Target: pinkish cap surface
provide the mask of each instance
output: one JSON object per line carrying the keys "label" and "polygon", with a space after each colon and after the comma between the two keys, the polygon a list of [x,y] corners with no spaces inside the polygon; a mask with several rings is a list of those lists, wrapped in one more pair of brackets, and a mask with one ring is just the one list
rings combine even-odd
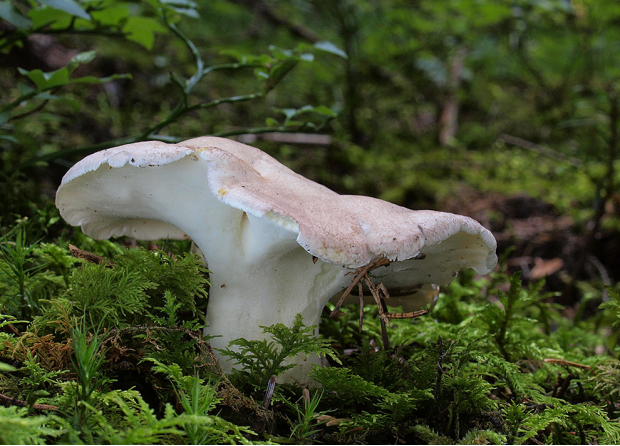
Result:
{"label": "pinkish cap surface", "polygon": [[[495,239],[490,232],[473,219],[460,215],[431,211],[413,211],[375,198],[342,195],[297,174],[260,150],[231,140],[213,137],[201,137],[175,144],[156,142],[135,143],[98,152],[77,163],[64,177],[57,196],[57,204],[63,217],[72,225],[81,225],[87,234],[94,231],[98,238],[128,234],[137,238],[185,238],[185,232],[174,225],[171,218],[158,220],[155,205],[136,204],[136,209],[143,209],[134,217],[124,212],[115,212],[114,203],[101,203],[98,209],[85,209],[90,195],[94,198],[111,170],[125,166],[134,167],[121,176],[110,178],[122,190],[124,181],[139,182],[142,172],[168,165],[189,157],[204,164],[200,174],[205,177],[192,179],[194,184],[207,190],[219,201],[253,216],[266,219],[297,234],[297,241],[306,251],[324,261],[352,268],[363,266],[379,255],[394,261],[403,261],[417,257],[421,260],[409,260],[407,270],[431,266],[445,271],[433,278],[449,279],[461,267],[471,267],[481,274],[489,272],[497,263]],[[160,181],[165,186],[153,184],[153,194],[159,187],[170,188],[182,186],[187,179],[181,171],[173,178],[162,177]],[[133,192],[136,203],[149,199]],[[204,203],[192,203],[198,208]],[[179,218],[193,218],[189,215]],[[444,283],[448,280],[432,282]]]}

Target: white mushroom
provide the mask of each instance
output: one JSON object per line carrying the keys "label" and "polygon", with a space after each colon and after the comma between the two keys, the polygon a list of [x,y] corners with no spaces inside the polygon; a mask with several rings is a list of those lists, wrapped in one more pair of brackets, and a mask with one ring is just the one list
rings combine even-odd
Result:
{"label": "white mushroom", "polygon": [[[207,317],[208,333],[222,336],[211,340],[213,348],[224,348],[235,338],[263,339],[261,327],[277,323],[292,324],[297,313],[301,313],[306,325],[318,325],[322,309],[330,297],[347,286],[351,280],[350,270],[366,265],[380,255],[394,262],[376,271],[384,285],[405,288],[418,284],[444,284],[450,282],[461,268],[470,267],[480,274],[489,273],[496,265],[496,243],[492,234],[469,217],[432,211],[413,211],[375,198],[340,195],[295,173],[258,149],[223,138],[202,137],[175,144],[156,142],[135,143],[98,152],[80,161],[67,172],[57,193],[56,203],[63,218],[97,240],[123,235],[146,240],[191,238],[202,252],[212,273]],[[314,358],[292,369],[287,379],[303,380]],[[232,364],[223,362],[224,370],[231,370]]]}

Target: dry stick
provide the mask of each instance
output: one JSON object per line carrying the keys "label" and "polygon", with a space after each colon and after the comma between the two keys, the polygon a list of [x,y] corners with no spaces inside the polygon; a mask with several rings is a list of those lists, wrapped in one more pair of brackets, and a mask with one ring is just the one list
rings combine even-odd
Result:
{"label": "dry stick", "polygon": [[310,405],[311,401],[310,393],[309,392],[308,388],[304,388],[302,392],[302,395],[307,405]]}
{"label": "dry stick", "polygon": [[363,333],[362,332],[364,313],[363,290],[363,288],[361,282],[358,282],[359,298],[359,333]]}
{"label": "dry stick", "polygon": [[571,381],[575,376],[571,373],[569,373],[569,374],[564,380],[557,394],[557,398],[563,398],[564,394],[568,388],[569,385]]}
{"label": "dry stick", "polygon": [[590,366],[577,363],[569,361],[562,359],[558,359],[550,358],[548,359],[544,359],[545,364],[546,363],[555,364],[563,366],[571,366],[584,369],[586,370],[590,370],[591,368]]}
{"label": "dry stick", "polygon": [[[343,418],[339,419],[329,415],[321,415],[315,418],[318,423],[325,422],[325,426],[328,427],[334,426],[338,426],[342,423],[346,422],[350,422],[352,420]],[[347,432],[352,432],[351,430]]]}
{"label": "dry stick", "polygon": [[334,318],[347,297],[355,286],[367,273],[381,266],[385,266],[390,264],[390,262],[386,257],[378,256],[369,263],[368,265],[358,268],[352,281],[348,288],[344,291],[341,297],[336,305],[334,309],[330,314],[330,317]]}
{"label": "dry stick", "polygon": [[69,249],[72,255],[75,257],[92,263],[99,264],[103,262],[107,264],[111,264],[111,262],[101,256],[80,249],[75,246],[70,244]]}
{"label": "dry stick", "polygon": [[21,333],[15,327],[15,326],[9,323],[6,323],[6,325],[14,335],[19,336],[17,337],[21,336]]}
{"label": "dry stick", "polygon": [[[4,322],[5,324],[13,334],[19,337],[22,334],[15,327],[13,324],[6,322],[6,318],[0,318],[0,322]],[[4,307],[0,307],[0,314],[5,314],[6,308]]]}
{"label": "dry stick", "polygon": [[[10,405],[13,405],[21,407],[27,407],[28,403],[27,402],[0,394],[0,402]],[[55,411],[60,409],[55,406],[34,403],[32,407],[37,410],[50,410]]]}
{"label": "dry stick", "polygon": [[267,410],[271,401],[275,387],[276,383],[276,379],[275,375],[272,375],[269,380],[268,382],[266,391],[263,404],[263,409]]}
{"label": "dry stick", "polygon": [[389,350],[390,348],[389,338],[387,332],[387,326],[389,326],[389,320],[386,316],[386,308],[385,301],[382,294],[389,299],[389,294],[383,283],[381,283],[377,286],[372,282],[367,273],[364,276],[364,280],[369,288],[374,299],[377,304],[379,313],[382,333],[382,338],[384,350]]}
{"label": "dry stick", "polygon": [[389,319],[406,319],[419,317],[427,314],[431,311],[428,309],[423,309],[421,310],[404,313],[385,313],[385,316]]}
{"label": "dry stick", "polygon": [[387,331],[387,327],[389,319],[385,317],[386,307],[385,300],[381,297],[379,306],[382,310],[381,318],[380,320],[382,332],[382,339],[385,352],[386,351],[391,349],[388,335]]}
{"label": "dry stick", "polygon": [[368,276],[369,275],[365,274],[364,281],[370,290],[373,297],[375,301],[378,306],[379,315],[382,322],[389,326],[389,319],[385,315],[385,313],[382,302],[382,297],[381,292],[385,293],[385,295],[389,300],[389,295],[385,287],[381,282],[380,286],[376,286]]}
{"label": "dry stick", "polygon": [[561,374],[559,372],[558,375],[558,381],[556,381],[552,390],[552,392],[551,397],[554,398],[556,397],[557,391],[559,389],[560,385]]}

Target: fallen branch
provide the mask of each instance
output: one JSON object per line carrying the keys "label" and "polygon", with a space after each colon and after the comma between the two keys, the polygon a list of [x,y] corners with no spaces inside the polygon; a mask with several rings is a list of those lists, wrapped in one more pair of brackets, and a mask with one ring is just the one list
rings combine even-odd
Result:
{"label": "fallen branch", "polygon": [[103,257],[80,249],[75,246],[70,244],[69,249],[73,256],[79,259],[85,260],[89,262],[97,264],[104,263],[111,265],[112,263]]}
{"label": "fallen branch", "polygon": [[551,358],[549,359],[544,359],[545,364],[546,363],[555,364],[563,366],[570,366],[579,368],[587,370],[589,370],[592,368],[590,366],[577,363],[569,361],[562,359],[555,359]]}
{"label": "fallen branch", "polygon": [[[11,406],[28,407],[28,403],[25,401],[10,397],[0,394],[0,402],[7,406]],[[56,406],[54,406],[36,403],[31,406],[36,410],[50,410],[55,411],[60,409]]]}
{"label": "fallen branch", "polygon": [[427,314],[430,313],[430,309],[423,309],[421,310],[404,313],[385,313],[385,316],[389,319],[407,319],[419,317]]}

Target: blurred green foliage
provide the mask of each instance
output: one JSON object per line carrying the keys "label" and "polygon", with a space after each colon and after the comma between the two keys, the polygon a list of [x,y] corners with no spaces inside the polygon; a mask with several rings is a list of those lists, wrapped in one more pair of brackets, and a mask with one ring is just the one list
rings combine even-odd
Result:
{"label": "blurred green foliage", "polygon": [[[116,144],[151,138],[175,140],[208,134],[229,135],[267,131],[320,130],[334,135],[330,147],[279,146],[259,140],[261,146],[303,173],[342,192],[368,194],[411,206],[436,207],[465,184],[481,191],[522,192],[548,200],[564,212],[570,210],[578,220],[618,226],[615,218],[603,218],[606,203],[615,204],[618,89],[617,7],[613,2],[556,0],[415,2],[303,1],[271,2],[267,0],[196,3],[190,1],[133,3],[119,0],[81,3],[67,0],[60,2],[1,3],[0,15],[15,28],[3,31],[0,46],[8,61],[28,63],[2,69],[3,101],[0,123],[3,169],[9,176],[17,166],[32,168],[46,161],[62,166],[90,152]],[[51,71],[33,67],[45,63],[27,52],[29,37],[41,33],[54,36],[56,44],[73,51],[64,66]],[[14,60],[20,50],[31,58]],[[47,169],[46,177],[63,169]]]}
{"label": "blurred green foliage", "polygon": [[[257,144],[300,172],[341,192],[372,195],[409,206],[434,208],[466,186],[480,191],[523,192],[548,201],[580,221],[616,228],[618,221],[604,206],[616,206],[618,102],[618,8],[613,2],[556,0],[413,2],[305,1],[179,2],[78,1],[14,3],[4,0],[0,12],[9,29],[1,31],[0,48],[7,63],[0,73],[3,86],[0,126],[1,159],[7,187],[16,188],[15,167],[26,173],[42,172],[38,180],[54,184],[69,163],[90,152],[116,144],[154,138],[173,141],[207,134],[230,135],[276,131],[318,131],[334,136],[329,147],[273,144],[259,139]],[[42,34],[53,36],[53,46],[71,50],[55,69],[37,68],[52,62],[37,57],[28,38]],[[33,213],[22,205],[12,206],[20,216]],[[9,211],[3,210],[6,226]]]}

